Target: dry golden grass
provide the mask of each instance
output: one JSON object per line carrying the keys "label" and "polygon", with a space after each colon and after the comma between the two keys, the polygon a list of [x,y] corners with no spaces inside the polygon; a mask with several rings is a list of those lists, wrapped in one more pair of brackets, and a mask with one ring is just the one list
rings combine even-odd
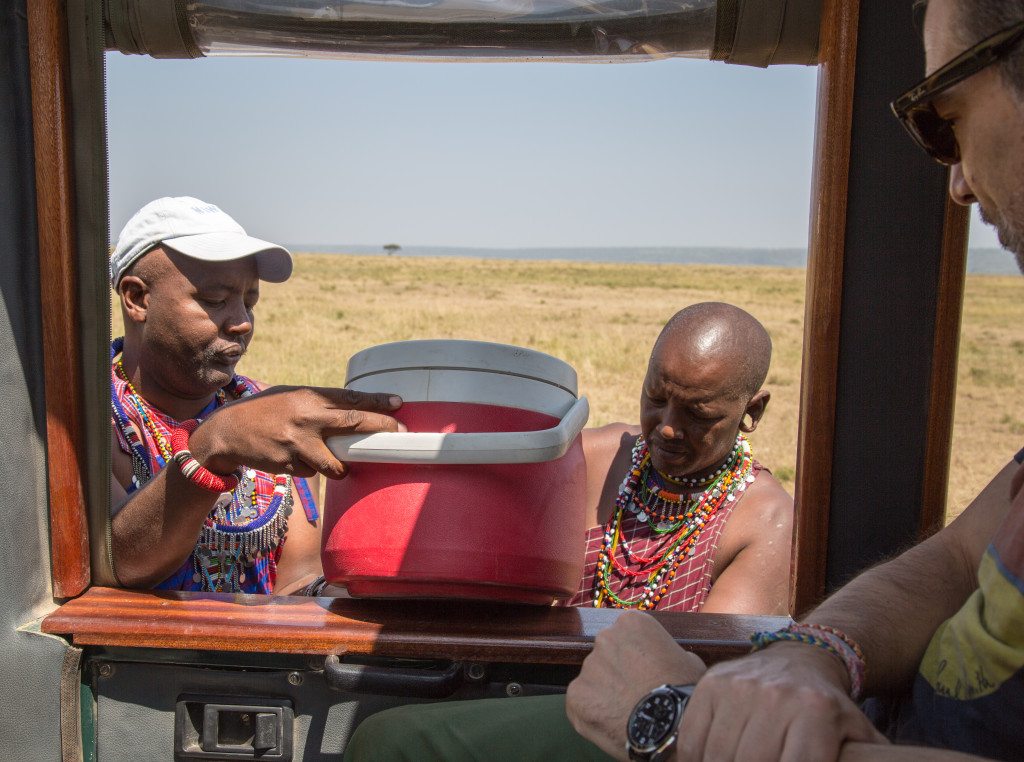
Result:
{"label": "dry golden grass", "polygon": [[978,492],[1024,443],[1024,412],[1021,408],[1017,391],[1024,372],[1024,285],[1020,277],[968,276],[964,305],[963,331],[961,336],[949,497],[947,501],[947,515],[951,518],[961,511]]}
{"label": "dry golden grass", "polygon": [[[773,393],[770,408],[751,442],[758,458],[768,464],[791,492],[794,477],[805,271],[792,269],[485,260],[451,258],[369,257],[306,254],[297,256],[295,274],[285,285],[265,284],[258,311],[257,336],[239,371],[271,383],[335,385],[343,383],[346,359],[356,351],[382,342],[421,338],[462,338],[486,340],[532,347],[565,359],[578,370],[581,390],[592,404],[591,425],[637,420],[640,388],[650,347],[666,320],[678,309],[698,301],[721,300],[742,306],[761,320],[772,335],[775,351],[766,387]],[[971,275],[968,280],[948,510],[954,516],[1022,444],[1024,416],[1011,402],[1024,359],[1024,307],[1018,278]]]}
{"label": "dry golden grass", "polygon": [[741,304],[764,322],[777,344],[769,383],[775,395],[763,426],[754,437],[755,452],[791,485],[794,460],[803,295],[803,273],[781,269],[749,271],[728,267],[692,267],[494,260],[300,255],[294,276],[287,284],[267,287],[259,309],[259,340],[254,342],[241,372],[272,380],[316,384],[343,383],[346,359],[355,351],[381,342],[418,338],[469,338],[528,346],[563,358],[578,370],[581,391],[592,404],[591,425],[637,420],[640,389],[651,345],[667,319],[677,310],[694,302],[718,299]]}

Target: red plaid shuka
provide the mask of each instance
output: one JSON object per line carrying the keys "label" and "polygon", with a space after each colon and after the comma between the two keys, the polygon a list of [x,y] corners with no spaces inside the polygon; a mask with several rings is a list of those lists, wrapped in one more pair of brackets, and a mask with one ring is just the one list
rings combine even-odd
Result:
{"label": "red plaid shuka", "polygon": [[[721,533],[733,510],[748,491],[737,493],[735,501],[727,501],[713,515],[703,529],[689,557],[680,565],[673,583],[656,607],[656,611],[699,612],[704,604],[710,591],[714,560]],[[593,606],[598,558],[602,545],[605,527],[600,525],[587,530],[584,572],[577,593],[564,605],[588,607]],[[653,534],[646,523],[641,523],[631,511],[624,511],[621,521],[620,537],[627,542],[634,553],[640,556],[654,556],[665,544],[667,539]],[[613,569],[611,574],[612,588],[621,598],[628,599],[639,597],[645,588],[648,578],[626,576]],[[754,460],[751,473],[757,479],[763,467]],[[616,558],[628,568],[629,564],[620,552]]]}

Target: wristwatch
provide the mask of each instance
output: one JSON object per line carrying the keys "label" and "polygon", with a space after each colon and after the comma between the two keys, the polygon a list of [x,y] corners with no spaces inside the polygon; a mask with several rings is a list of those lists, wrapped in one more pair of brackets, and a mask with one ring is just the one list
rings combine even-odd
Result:
{"label": "wristwatch", "polygon": [[670,685],[666,684],[654,689],[639,701],[631,713],[627,723],[627,740],[626,749],[631,762],[658,762],[669,759],[675,748],[679,726],[685,707],[696,685]]}

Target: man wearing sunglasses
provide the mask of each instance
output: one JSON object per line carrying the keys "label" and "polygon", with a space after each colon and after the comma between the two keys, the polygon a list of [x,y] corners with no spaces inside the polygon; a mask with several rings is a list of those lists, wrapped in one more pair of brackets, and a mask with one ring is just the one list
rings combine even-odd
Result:
{"label": "man wearing sunglasses", "polygon": [[[576,729],[611,755],[645,759],[710,760],[953,759],[972,754],[1001,759],[1024,759],[1024,467],[1024,450],[1000,472],[955,522],[918,546],[854,579],[799,624],[758,638],[755,654],[705,670],[691,654],[673,654],[671,638],[649,617],[625,616],[601,635],[567,697],[567,712]],[[950,167],[950,195],[961,204],[979,203],[983,218],[998,229],[1000,240],[1024,268],[1024,0],[929,0],[923,27],[928,77],[893,103],[893,111],[928,154]],[[635,751],[633,721],[638,722],[645,742],[661,732],[674,749]],[[864,705],[892,740],[918,746],[889,746],[855,700],[883,696],[900,696]],[[657,692],[662,683],[672,684],[679,697]],[[637,642],[646,644],[647,657],[638,659]]]}
{"label": "man wearing sunglasses", "polygon": [[[983,220],[996,227],[1002,245],[1013,253],[1024,270],[1024,188],[1021,183],[1023,166],[1020,104],[1024,94],[1024,21],[1011,22],[1022,14],[1020,2],[981,2],[974,8],[951,11],[960,14],[958,35],[933,32],[928,51],[930,60],[948,52],[964,36],[980,32],[984,38],[933,72],[892,104],[893,111],[917,143],[935,159],[951,167],[950,192],[962,205],[978,202]],[[932,3],[935,7],[929,15],[933,27],[946,3]],[[995,33],[984,36],[995,25],[1002,27]]]}

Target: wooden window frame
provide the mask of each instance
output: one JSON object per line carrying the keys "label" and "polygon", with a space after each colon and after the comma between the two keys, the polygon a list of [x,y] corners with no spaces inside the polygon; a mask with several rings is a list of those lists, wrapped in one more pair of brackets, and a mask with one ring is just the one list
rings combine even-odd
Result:
{"label": "wooden window frame", "polygon": [[[83,415],[73,214],[74,188],[70,156],[71,135],[66,20],[62,2],[43,0],[28,5],[42,299],[53,592],[56,599],[75,598],[45,620],[44,631],[70,636],[75,644],[288,651],[323,653],[385,651],[394,655],[450,655],[453,651],[472,659],[515,653],[540,662],[581,661],[598,630],[612,622],[618,613],[594,609],[527,611],[518,608],[514,617],[537,625],[514,629],[531,633],[517,640],[505,627],[472,639],[484,626],[471,618],[455,616],[442,629],[416,605],[391,606],[391,615],[372,603],[299,598],[140,592],[90,586],[88,526],[81,451]],[[825,0],[822,11],[820,57],[798,441],[791,611],[804,611],[824,594],[841,302],[859,1]],[[933,374],[929,411],[929,446],[921,531],[932,530],[940,523],[945,501],[955,374]],[[949,206],[944,242],[943,301],[939,307],[933,366],[956,359],[967,214]],[[712,658],[744,651],[751,629],[776,626],[781,619],[733,616],[657,614],[681,642]],[[380,615],[375,623],[360,615],[368,608]],[[485,620],[509,620],[490,614]]]}

